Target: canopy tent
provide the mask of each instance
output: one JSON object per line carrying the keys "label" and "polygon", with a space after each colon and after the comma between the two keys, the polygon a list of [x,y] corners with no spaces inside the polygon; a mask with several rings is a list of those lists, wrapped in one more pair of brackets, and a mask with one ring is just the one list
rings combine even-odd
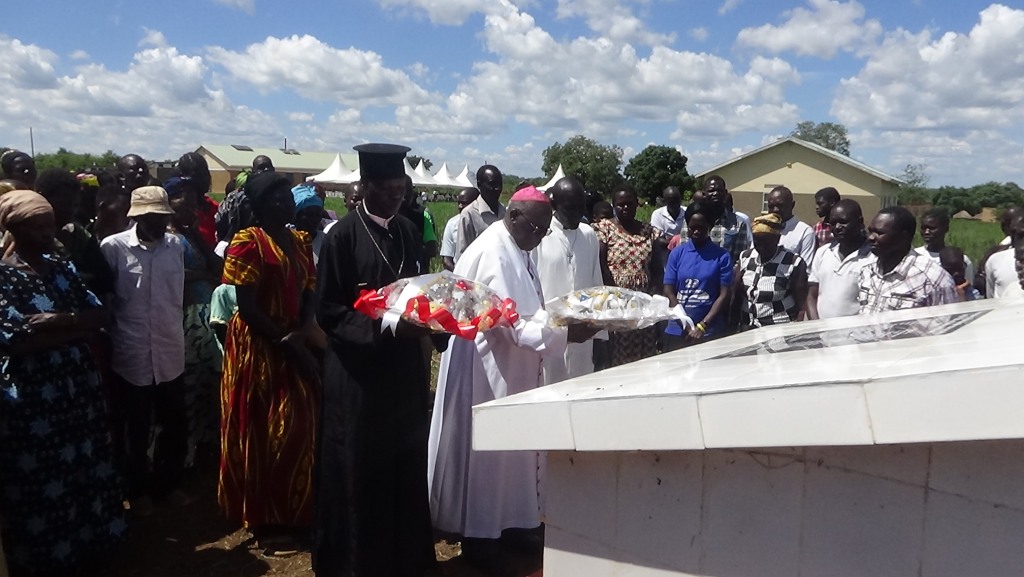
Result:
{"label": "canopy tent", "polygon": [[[420,172],[412,167],[407,157],[404,160],[406,175],[411,178],[415,186],[432,186],[436,184],[434,181],[426,171]],[[420,166],[422,166],[422,159],[420,162]]]}
{"label": "canopy tent", "polygon": [[[347,184],[353,182],[358,179],[358,173],[351,170],[347,167],[342,159],[340,154],[337,154],[335,158],[329,166],[323,172],[306,178],[307,181],[312,181],[321,184]],[[355,178],[352,178],[353,173],[357,175]]]}
{"label": "canopy tent", "polygon": [[[420,180],[425,182],[429,181],[430,184],[436,184],[433,179],[425,165],[424,160],[421,158],[414,171],[418,176]],[[414,177],[414,183],[416,180]]]}
{"label": "canopy tent", "polygon": [[537,187],[540,190],[545,192],[555,184],[559,179],[566,177],[561,164],[559,164],[555,173],[549,181],[545,184],[543,186]]}
{"label": "canopy tent", "polygon": [[468,165],[464,165],[464,169],[455,179],[455,181],[465,188],[474,188],[475,184],[471,180],[469,176],[469,172]]}
{"label": "canopy tent", "polygon": [[451,187],[465,187],[461,183],[457,182],[455,178],[448,169],[446,163],[443,163],[441,167],[433,176],[434,183],[438,186]]}

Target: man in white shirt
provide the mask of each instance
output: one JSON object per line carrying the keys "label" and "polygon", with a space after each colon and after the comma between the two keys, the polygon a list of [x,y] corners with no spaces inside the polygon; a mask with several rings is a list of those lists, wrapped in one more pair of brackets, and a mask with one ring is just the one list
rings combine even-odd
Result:
{"label": "man in white shirt", "polygon": [[[1007,219],[1004,213],[1002,227],[1004,232],[1007,236],[1001,244],[1009,247],[993,254],[985,261],[984,270],[986,297],[1009,299],[1016,301],[1024,300],[1024,292],[1019,277],[1018,260],[1015,249],[1015,235],[1020,237],[1024,245],[1024,212],[1015,207],[1005,211],[1011,215]],[[1020,254],[1024,258],[1024,250]]]}
{"label": "man in white shirt", "polygon": [[[172,211],[163,187],[145,186],[132,191],[128,217],[136,222],[132,228],[104,239],[100,248],[116,279],[112,307],[114,322],[110,332],[113,348],[114,395],[120,419],[119,428],[126,442],[125,468],[130,503],[136,512],[145,514],[152,511],[151,497],[166,498],[171,504],[184,505],[192,500],[178,490],[187,449],[185,399],[182,375],[184,371],[183,295],[184,279],[183,249],[177,237],[165,231]],[[148,451],[154,414],[161,431],[156,441],[151,472]]]}
{"label": "man in white shirt", "polygon": [[457,195],[457,199],[458,212],[448,220],[444,228],[442,236],[442,241],[439,254],[442,258],[442,264],[445,269],[450,271],[454,270],[457,241],[459,220],[462,212],[468,205],[476,200],[479,195],[479,191],[475,188],[462,189]]}
{"label": "man in white shirt", "polygon": [[666,236],[670,238],[678,234],[685,223],[684,212],[681,207],[682,199],[682,194],[679,188],[675,186],[668,186],[662,191],[663,206],[654,210],[652,214],[650,223],[652,227],[659,230]]}
{"label": "man in white shirt", "polygon": [[[921,218],[919,227],[924,245],[915,249],[918,254],[932,258],[937,264],[940,260],[940,253],[946,246],[945,238],[948,232],[950,221],[948,212],[941,208],[934,208],[927,211]],[[973,279],[975,275],[975,270],[972,262],[965,254],[964,258],[966,269],[966,278]]]}
{"label": "man in white shirt", "polygon": [[793,213],[795,201],[791,190],[784,186],[777,186],[769,194],[767,200],[768,209],[769,213],[779,214],[784,226],[779,244],[788,250],[797,254],[807,263],[812,263],[816,242],[813,228],[795,217]]}
{"label": "man in white shirt", "polygon": [[861,269],[875,260],[865,234],[862,210],[858,203],[851,199],[843,199],[833,206],[828,217],[834,241],[817,249],[809,272],[809,283],[807,314],[809,320],[857,315],[860,309],[859,288]]}
{"label": "man in white shirt", "polygon": [[[585,191],[583,185],[573,177],[565,177],[556,182],[548,192],[554,213],[550,226],[550,232],[533,252],[545,302],[573,291],[603,285],[599,255],[600,243],[592,228],[587,224],[581,222],[585,209]],[[562,357],[549,356],[543,359],[545,385],[594,372],[593,353],[593,340],[582,343],[570,343]]]}

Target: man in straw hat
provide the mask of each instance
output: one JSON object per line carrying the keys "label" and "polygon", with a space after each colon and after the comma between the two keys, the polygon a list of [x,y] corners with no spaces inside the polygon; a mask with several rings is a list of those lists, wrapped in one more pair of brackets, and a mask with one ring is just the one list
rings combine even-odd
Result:
{"label": "man in straw hat", "polygon": [[[183,249],[177,237],[165,232],[172,212],[164,189],[156,186],[143,186],[132,190],[130,209],[126,215],[136,223],[126,231],[107,237],[101,244],[101,250],[115,276],[115,297],[112,306],[114,321],[110,334],[113,345],[112,361],[114,398],[118,420],[117,434],[123,435],[125,456],[124,469],[128,484],[128,498],[134,512],[144,515],[152,511],[152,497],[161,498],[175,505],[187,505],[191,500],[178,489],[187,452],[186,419],[183,378],[184,367],[183,298],[184,276]],[[153,415],[161,428],[151,463],[148,454]]]}

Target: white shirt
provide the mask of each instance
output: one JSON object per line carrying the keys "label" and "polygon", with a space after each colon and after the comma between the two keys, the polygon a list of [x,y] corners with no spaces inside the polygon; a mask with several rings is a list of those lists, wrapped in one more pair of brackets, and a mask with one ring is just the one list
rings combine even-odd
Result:
{"label": "white shirt", "polygon": [[809,263],[813,261],[814,253],[816,245],[816,241],[813,228],[807,224],[798,220],[795,215],[785,222],[780,241],[781,246],[801,257],[805,262]]}
{"label": "white shirt", "polygon": [[184,373],[183,299],[184,277],[183,247],[175,235],[167,234],[151,248],[141,244],[134,226],[126,231],[107,237],[101,244],[101,251],[116,277],[113,307],[114,324],[110,331],[113,347],[112,369],[123,379],[136,386],[146,386],[172,381]]}
{"label": "white shirt", "polygon": [[808,283],[818,284],[817,311],[821,319],[857,315],[860,309],[859,288],[861,269],[877,259],[866,241],[859,249],[849,254],[844,258],[840,255],[839,242],[817,248],[809,272]]}
{"label": "white shirt", "polygon": [[[972,283],[975,275],[974,266],[970,258],[964,253],[965,273],[965,278]],[[922,246],[914,249],[916,253],[930,257],[937,263],[941,265],[940,258],[940,253],[938,252],[929,251],[926,247]]]}
{"label": "white shirt", "polygon": [[1024,292],[1021,288],[1017,273],[1013,248],[993,253],[986,262],[984,271],[986,284],[986,298],[1004,298],[1016,300],[1024,300]]}
{"label": "white shirt", "polygon": [[[600,244],[595,232],[588,224],[582,223],[574,230],[566,230],[557,218],[552,218],[550,226],[551,232],[532,253],[546,302],[576,290],[603,285],[599,256]],[[543,361],[545,384],[550,384],[594,372],[592,340],[584,343],[569,343],[565,353],[562,357],[545,357]]]}
{"label": "white shirt", "polygon": [[445,225],[442,236],[442,240],[439,253],[442,258],[446,256],[454,259],[456,252],[456,248],[458,232],[459,214],[456,214],[449,219]]}
{"label": "white shirt", "polygon": [[669,214],[667,205],[653,211],[650,222],[651,226],[661,231],[669,236],[679,235],[682,228],[685,223],[684,208],[680,206],[678,217],[674,218]]}
{"label": "white shirt", "polygon": [[747,246],[753,246],[752,226],[752,222],[749,216],[745,213],[738,211],[733,211],[739,221],[743,222],[746,226]]}

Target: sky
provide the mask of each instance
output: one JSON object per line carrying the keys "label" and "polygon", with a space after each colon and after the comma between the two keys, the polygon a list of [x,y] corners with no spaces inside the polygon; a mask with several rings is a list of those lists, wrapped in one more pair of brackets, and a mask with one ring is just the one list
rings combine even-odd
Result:
{"label": "sky", "polygon": [[56,151],[138,153],[151,160],[173,159],[203,144],[242,144],[344,152],[363,142],[395,142],[455,171],[491,162],[510,175],[541,176],[543,149],[579,134],[624,149],[624,162],[650,144],[673,146],[687,156],[689,172],[698,173],[789,134],[799,121],[838,122],[849,129],[852,157],[898,177],[909,163],[924,164],[932,185],[967,186],[988,181],[1024,181],[1024,3],[927,0],[363,0],[359,2],[258,0],[55,0],[45,4],[18,2],[5,7],[0,57],[0,145],[29,150],[31,126],[37,152]]}

